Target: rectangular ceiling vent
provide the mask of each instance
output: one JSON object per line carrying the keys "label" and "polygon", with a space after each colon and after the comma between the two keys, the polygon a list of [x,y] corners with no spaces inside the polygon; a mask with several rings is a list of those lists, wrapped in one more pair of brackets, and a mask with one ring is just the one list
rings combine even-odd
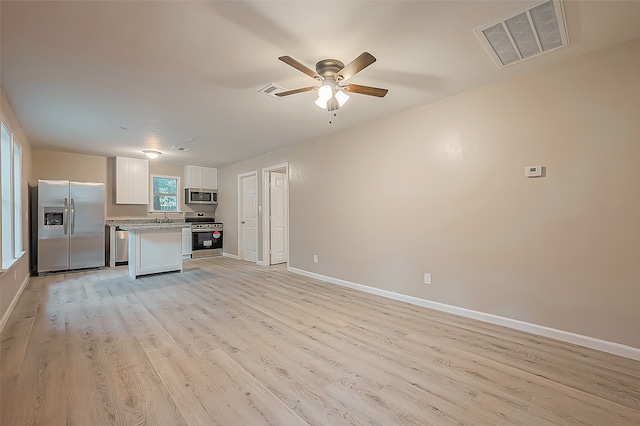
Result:
{"label": "rectangular ceiling vent", "polygon": [[272,97],[277,97],[275,93],[280,93],[285,91],[285,89],[276,85],[271,83],[260,90],[259,91],[259,92],[269,96]]}
{"label": "rectangular ceiling vent", "polygon": [[568,37],[562,0],[550,0],[520,12],[513,16],[484,26],[474,30],[498,66],[502,68],[543,54],[564,46],[568,45]]}

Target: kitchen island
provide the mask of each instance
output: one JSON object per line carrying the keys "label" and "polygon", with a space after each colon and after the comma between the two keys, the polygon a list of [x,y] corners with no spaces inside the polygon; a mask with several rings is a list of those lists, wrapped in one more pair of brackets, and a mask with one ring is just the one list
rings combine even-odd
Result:
{"label": "kitchen island", "polygon": [[182,228],[189,228],[190,224],[182,222],[152,223],[128,224],[120,227],[120,229],[129,231],[129,254],[128,258],[129,276],[136,278],[143,275],[165,272],[182,272]]}

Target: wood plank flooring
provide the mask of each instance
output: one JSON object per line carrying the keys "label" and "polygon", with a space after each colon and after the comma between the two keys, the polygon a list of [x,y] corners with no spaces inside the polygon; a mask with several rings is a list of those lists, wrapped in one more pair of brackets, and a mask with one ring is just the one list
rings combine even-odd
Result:
{"label": "wood plank flooring", "polygon": [[289,273],[283,266],[265,267],[220,257],[186,261],[184,274],[162,274],[131,280],[125,266],[90,272],[32,277],[1,335],[0,424],[4,425],[529,425],[640,425],[640,362],[367,294]]}

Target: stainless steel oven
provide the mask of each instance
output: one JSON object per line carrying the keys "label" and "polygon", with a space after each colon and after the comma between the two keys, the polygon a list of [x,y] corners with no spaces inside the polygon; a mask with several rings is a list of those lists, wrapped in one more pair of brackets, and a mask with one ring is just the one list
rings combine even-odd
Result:
{"label": "stainless steel oven", "polygon": [[223,223],[215,222],[213,213],[190,212],[185,215],[185,221],[192,223],[191,227],[192,235],[192,258],[216,256],[222,255],[223,243]]}

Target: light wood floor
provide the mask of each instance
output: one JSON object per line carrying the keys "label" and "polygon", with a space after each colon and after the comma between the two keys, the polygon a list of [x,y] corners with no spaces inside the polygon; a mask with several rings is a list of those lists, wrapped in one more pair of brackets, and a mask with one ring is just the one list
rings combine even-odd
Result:
{"label": "light wood floor", "polygon": [[32,278],[2,333],[0,424],[13,425],[334,425],[350,424],[397,425],[640,425],[640,362],[599,352],[358,292],[288,273],[284,267],[261,267],[222,257],[185,262],[185,272],[129,279],[126,268]]}

